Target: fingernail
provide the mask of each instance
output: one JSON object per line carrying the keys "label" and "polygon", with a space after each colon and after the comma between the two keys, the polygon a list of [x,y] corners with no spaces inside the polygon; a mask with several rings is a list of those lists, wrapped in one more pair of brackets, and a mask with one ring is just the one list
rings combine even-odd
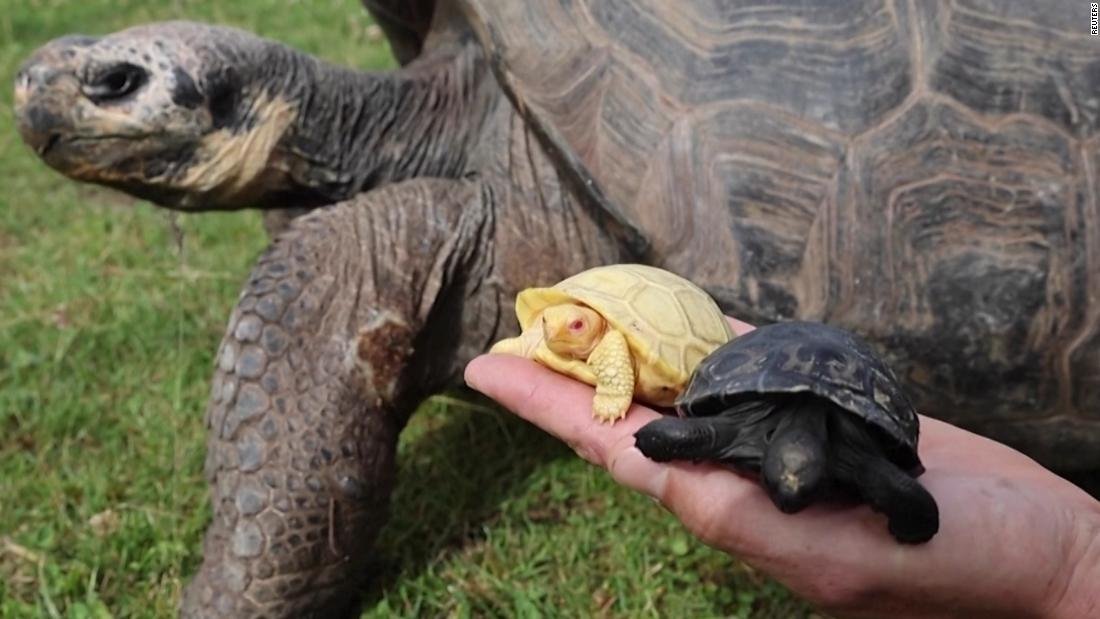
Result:
{"label": "fingernail", "polygon": [[481,392],[477,379],[475,377],[477,373],[475,368],[473,366],[479,362],[480,357],[475,357],[465,366],[463,379],[466,385],[472,389]]}

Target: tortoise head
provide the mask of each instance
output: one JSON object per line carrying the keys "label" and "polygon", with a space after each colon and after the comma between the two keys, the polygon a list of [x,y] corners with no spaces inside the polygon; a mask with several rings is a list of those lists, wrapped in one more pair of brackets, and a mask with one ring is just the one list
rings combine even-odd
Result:
{"label": "tortoise head", "polygon": [[578,304],[561,304],[547,307],[542,316],[546,345],[554,352],[567,358],[586,359],[599,342],[606,330],[606,320],[593,309]]}
{"label": "tortoise head", "polygon": [[168,22],[141,26],[102,37],[68,36],[47,43],[26,61],[16,75],[14,102],[18,129],[24,140],[49,166],[75,179],[111,186],[170,207],[196,209],[225,208],[242,199],[263,180],[262,173],[276,143],[293,118],[291,105],[251,86],[238,67],[255,65],[245,60],[263,40],[233,29],[186,22]]}

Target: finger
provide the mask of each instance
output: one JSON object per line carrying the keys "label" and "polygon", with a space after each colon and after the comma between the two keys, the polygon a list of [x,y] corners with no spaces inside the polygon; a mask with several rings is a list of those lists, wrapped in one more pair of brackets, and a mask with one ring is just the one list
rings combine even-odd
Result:
{"label": "finger", "polygon": [[591,418],[592,388],[551,371],[529,360],[509,355],[484,355],[473,360],[467,365],[465,376],[467,384],[522,417],[569,444],[588,461],[608,469],[617,481],[661,500],[666,494],[669,468],[645,457],[634,445],[634,434],[643,426],[660,416],[653,410],[634,404],[624,419],[613,425],[599,423]]}
{"label": "finger", "polygon": [[747,507],[772,516],[776,512],[764,494],[753,482],[715,466],[658,463],[648,459],[634,445],[634,435],[642,426],[659,417],[656,411],[634,404],[626,417],[611,427],[591,419],[592,388],[549,370],[530,360],[508,355],[484,355],[473,360],[467,366],[465,375],[466,383],[515,413],[570,444],[578,454],[594,464],[605,467],[619,483],[658,499],[706,541],[729,548],[729,530],[717,522],[731,519],[746,496],[750,497]]}
{"label": "finger", "polygon": [[620,483],[659,499],[674,511],[688,515],[697,523],[710,513],[706,510],[728,496],[731,483],[743,492],[758,493],[761,507],[771,507],[766,497],[752,482],[715,466],[674,464],[664,465],[646,458],[634,445],[634,435],[642,426],[660,417],[655,411],[634,404],[626,418],[611,426],[599,423],[590,417],[593,388],[556,373],[530,360],[510,355],[482,355],[467,364],[465,376],[468,385],[495,400],[503,406],[568,443],[590,462],[607,468]]}
{"label": "finger", "polygon": [[736,335],[741,336],[755,329],[753,325],[728,316],[727,319]]}
{"label": "finger", "polygon": [[797,514],[789,515],[778,511],[758,482],[717,465],[676,462],[661,464],[648,459],[631,444],[614,444],[607,454],[607,468],[617,482],[655,498],[684,524],[690,532],[705,543],[780,574],[789,573],[791,568],[781,569],[777,562],[783,558],[814,551],[838,536],[857,539],[871,529],[885,541],[889,539],[880,520],[865,507],[855,514],[825,506],[813,505]]}
{"label": "finger", "polygon": [[533,423],[567,443],[585,459],[600,466],[606,466],[608,452],[616,444],[633,445],[633,434],[644,424],[660,416],[654,411],[638,404],[632,405],[625,418],[610,426],[592,418],[593,388],[548,369],[530,360],[510,355],[483,355],[471,361],[466,367],[465,380],[470,387],[486,395],[521,417]]}

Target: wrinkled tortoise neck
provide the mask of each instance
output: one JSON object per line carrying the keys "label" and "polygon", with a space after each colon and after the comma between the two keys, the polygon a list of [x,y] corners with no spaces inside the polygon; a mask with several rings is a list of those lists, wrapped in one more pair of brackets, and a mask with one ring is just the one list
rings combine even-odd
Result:
{"label": "wrinkled tortoise neck", "polygon": [[274,191],[241,205],[274,208],[290,206],[314,206],[342,200],[385,183],[418,177],[459,178],[466,172],[467,158],[491,108],[492,90],[485,85],[490,76],[477,48],[472,43],[440,51],[393,72],[361,72],[333,65],[285,48],[255,69],[268,97],[287,102],[294,114],[269,163],[280,178],[270,185]]}

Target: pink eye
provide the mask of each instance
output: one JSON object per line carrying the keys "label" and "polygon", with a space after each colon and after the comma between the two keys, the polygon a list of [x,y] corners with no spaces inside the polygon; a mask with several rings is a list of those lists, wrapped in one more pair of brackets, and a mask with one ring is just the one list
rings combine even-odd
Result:
{"label": "pink eye", "polygon": [[584,321],[578,319],[569,324],[569,328],[573,331],[579,331],[583,329],[585,325]]}

